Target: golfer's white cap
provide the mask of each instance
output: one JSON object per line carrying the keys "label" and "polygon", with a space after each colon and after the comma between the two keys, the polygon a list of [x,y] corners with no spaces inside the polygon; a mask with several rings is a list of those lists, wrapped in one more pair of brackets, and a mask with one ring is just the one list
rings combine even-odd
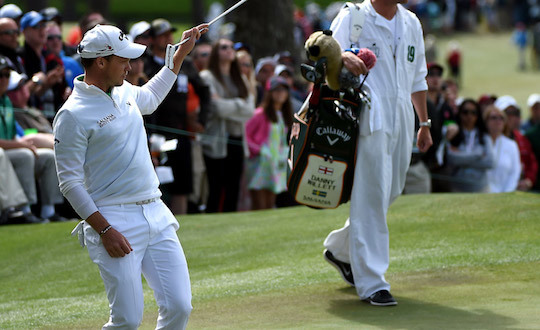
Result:
{"label": "golfer's white cap", "polygon": [[134,43],[130,39],[125,33],[115,26],[109,25],[102,25],[98,24],[93,28],[85,33],[85,34],[76,51],[80,54],[81,58],[92,58],[103,57],[111,55],[115,55],[123,58],[134,59],[139,57],[144,53],[146,46]]}
{"label": "golfer's white cap", "polygon": [[540,103],[540,94],[532,94],[528,97],[527,104],[529,108],[533,107],[536,103]]}

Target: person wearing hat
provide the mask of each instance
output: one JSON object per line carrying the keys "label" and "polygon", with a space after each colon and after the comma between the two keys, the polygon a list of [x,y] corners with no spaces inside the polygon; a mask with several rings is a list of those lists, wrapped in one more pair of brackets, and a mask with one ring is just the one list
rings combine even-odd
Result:
{"label": "person wearing hat", "polygon": [[257,95],[256,104],[260,104],[262,100],[264,94],[264,90],[267,82],[274,74],[275,69],[277,65],[276,61],[271,57],[263,57],[258,60],[255,66],[255,72],[257,83],[258,83],[257,88]]}
{"label": "person wearing hat", "polygon": [[437,157],[437,152],[440,156],[443,153],[441,143],[443,140],[450,141],[457,133],[458,128],[455,122],[455,118],[452,109],[444,97],[444,86],[442,77],[444,72],[443,66],[435,62],[431,62],[427,64],[428,72],[426,77],[426,81],[428,86],[427,97],[427,101],[428,117],[431,118],[431,125],[430,132],[433,140],[433,144],[429,150],[420,157],[429,170],[431,181],[431,192],[450,192],[450,186],[448,180],[444,178],[449,176],[449,170],[443,162],[442,157]]}
{"label": "person wearing hat", "polygon": [[[357,158],[349,217],[342,228],[332,231],[325,240],[323,256],[332,266],[336,267],[347,283],[354,285],[360,299],[374,306],[395,306],[397,302],[390,293],[390,285],[384,277],[390,261],[389,234],[386,220],[389,206],[401,193],[405,184],[406,173],[410,163],[414,137],[415,110],[420,121],[416,144],[420,152],[426,152],[432,144],[426,102],[427,84],[425,78],[427,72],[421,23],[416,16],[402,6],[407,1],[385,1],[371,0],[355,5],[347,4],[333,21],[330,29],[343,50],[342,56],[343,64],[349,71],[358,76],[367,74],[368,70],[364,62],[353,52],[347,49],[369,47],[377,56],[377,64],[371,69],[365,81],[373,92],[371,109],[366,119],[369,125],[361,125],[357,148]],[[356,14],[365,18],[360,35],[355,33],[354,25]]]}
{"label": "person wearing hat", "polygon": [[6,56],[10,64],[17,72],[22,73],[24,72],[24,66],[22,63],[22,59],[18,53],[16,52],[19,47],[19,39],[20,31],[18,26],[16,22],[11,18],[6,17],[2,17],[0,20],[0,54]]}
{"label": "person wearing hat", "polygon": [[[18,179],[24,190],[28,203],[21,209],[25,215],[26,222],[35,223],[43,223],[51,221],[63,221],[67,220],[57,214],[55,208],[55,204],[63,204],[63,198],[58,188],[58,182],[54,162],[54,154],[52,149],[48,148],[40,148],[28,141],[21,139],[22,135],[18,133],[12,104],[6,93],[12,71],[7,60],[4,56],[0,56],[0,148],[3,148],[10,160],[17,174]],[[30,205],[36,204],[38,200],[36,180],[39,180],[39,187],[41,207],[41,218],[34,216],[31,212]]]}
{"label": "person wearing hat", "polygon": [[34,11],[30,11],[21,17],[21,29],[23,33],[25,41],[20,53],[24,67],[24,73],[35,83],[30,102],[30,105],[43,110],[47,116],[52,118],[57,109],[55,105],[53,86],[65,83],[64,78],[64,69],[62,65],[57,65],[48,71],[44,48],[47,42],[46,27],[46,20],[42,15]]}
{"label": "person wearing hat", "polygon": [[527,105],[530,110],[530,118],[526,122],[522,124],[521,129],[522,132],[525,133],[532,128],[540,123],[540,94],[534,93],[529,96],[527,100]]}
{"label": "person wearing hat", "polygon": [[[199,120],[198,111],[188,111],[188,99],[195,95],[201,101],[200,110],[206,112],[210,105],[210,98],[209,89],[200,77],[198,71],[190,59],[186,58],[183,63],[172,89],[154,113],[146,118],[146,123],[163,127],[186,131],[191,130],[198,132],[202,131],[203,127]],[[170,207],[174,214],[187,214],[188,196],[193,190],[193,175],[191,139],[187,134],[180,135],[151,127],[148,132],[164,135],[168,139],[178,139],[178,144],[176,149],[168,152],[166,166],[171,166],[175,180],[171,183],[161,186],[170,195]],[[174,43],[173,34],[177,29],[164,19],[160,18],[152,21],[150,32],[152,36],[151,53],[146,59],[144,66],[145,73],[148,77],[152,77],[159,71],[165,62],[166,48],[168,44]]]}
{"label": "person wearing hat", "polygon": [[18,23],[23,13],[22,11],[17,5],[13,4],[6,4],[0,8],[0,18],[4,18],[5,17],[10,18],[17,22]]}
{"label": "person wearing hat", "polygon": [[[54,22],[59,28],[61,32],[63,29],[63,20],[62,16],[59,11],[56,7],[49,7],[42,9],[39,13],[44,17],[47,22]],[[66,58],[70,58],[77,54],[76,47],[69,45],[63,41],[62,35],[60,32],[60,40],[62,44],[61,52],[62,59]]]}
{"label": "person wearing hat", "polygon": [[506,126],[504,132],[505,135],[516,142],[518,147],[521,163],[521,174],[518,182],[517,189],[523,191],[528,191],[533,187],[537,179],[538,163],[533,151],[530,141],[524,136],[520,130],[521,118],[521,111],[519,106],[514,98],[508,95],[504,95],[496,99],[493,105],[504,113],[506,121]]}
{"label": "person wearing hat", "polygon": [[275,207],[276,195],[287,190],[286,181],[288,148],[287,133],[292,124],[293,111],[290,98],[290,86],[284,78],[275,76],[268,80],[264,98],[260,107],[256,109],[252,118],[246,122],[246,138],[250,154],[247,164],[247,178],[252,204],[252,210],[270,209]]}
{"label": "person wearing hat", "polygon": [[124,32],[112,25],[98,25],[86,33],[78,47],[85,73],[76,78],[73,92],[57,114],[53,123],[57,170],[61,191],[82,219],[73,232],[79,234],[81,244],[87,246],[90,257],[99,267],[109,301],[110,317],[103,329],[121,328],[136,329],[142,321],[144,296],[141,278],[141,272],[153,290],[160,310],[156,328],[185,329],[192,308],[189,276],[185,257],[176,232],[179,226],[175,217],[160,199],[159,182],[151,160],[142,116],[153,112],[166,96],[176,80],[182,62],[208,25],[202,25],[184,32],[182,39],[191,38],[183,45],[178,47],[173,57],[174,69],[164,67],[143,87],[134,86],[124,80],[130,68],[130,60],[141,56],[147,47],[132,42]]}
{"label": "person wearing hat", "polygon": [[290,91],[291,101],[293,108],[294,112],[299,111],[302,106],[304,101],[307,96],[308,95],[296,87],[294,76],[294,72],[287,66],[283,64],[279,64],[275,67],[274,74],[275,76],[279,76],[285,79],[290,87]]}
{"label": "person wearing hat", "polygon": [[211,44],[207,42],[203,42],[199,41],[196,45],[191,55],[193,63],[199,72],[207,69],[212,48]]}
{"label": "person wearing hat", "polygon": [[129,35],[132,41],[146,46],[150,46],[151,44],[151,37],[150,33],[151,27],[150,23],[149,23],[145,21],[140,21],[136,23],[130,28]]}
{"label": "person wearing hat", "polygon": [[[51,134],[52,138],[52,126],[51,124],[40,110],[29,106],[28,103],[30,96],[29,86],[26,84],[27,78],[25,74],[20,74],[12,70],[7,93],[8,96],[13,105],[17,110],[14,115],[17,122],[23,129],[35,129],[39,133],[44,133]],[[54,139],[50,139],[51,143],[46,146],[52,148]],[[40,134],[33,134],[25,137],[35,137]]]}

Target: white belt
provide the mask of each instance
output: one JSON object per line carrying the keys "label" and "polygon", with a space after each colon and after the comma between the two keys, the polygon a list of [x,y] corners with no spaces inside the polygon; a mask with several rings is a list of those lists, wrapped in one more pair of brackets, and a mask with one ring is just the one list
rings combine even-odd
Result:
{"label": "white belt", "polygon": [[[71,237],[77,235],[78,237],[79,242],[82,247],[85,247],[84,226],[85,220],[81,220],[76,226],[71,233]],[[154,197],[156,198],[153,198],[136,202],[134,203],[137,205],[144,205],[152,203],[159,200],[160,198],[158,197]]]}
{"label": "white belt", "polygon": [[157,197],[149,199],[136,202],[134,203],[137,205],[143,205],[152,203],[160,199],[158,198],[160,197]]}

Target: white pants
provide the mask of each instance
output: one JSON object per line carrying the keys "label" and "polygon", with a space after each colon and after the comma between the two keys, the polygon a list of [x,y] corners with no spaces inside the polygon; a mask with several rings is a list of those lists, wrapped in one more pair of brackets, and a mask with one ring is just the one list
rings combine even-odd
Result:
{"label": "white pants", "polygon": [[351,264],[356,289],[359,296],[363,300],[379,290],[389,290],[390,286],[384,276],[389,264],[389,237],[386,219],[387,212],[390,205],[401,193],[405,184],[406,174],[410,162],[414,130],[414,114],[397,111],[386,118],[388,128],[376,131],[370,135],[359,137],[354,181],[351,199],[350,216],[343,228],[330,232],[323,245],[339,260]]}
{"label": "white pants", "polygon": [[87,224],[84,225],[85,240],[91,259],[98,265],[108,297],[111,317],[102,329],[137,329],[143,318],[143,290],[141,277],[142,273],[153,291],[159,310],[156,329],[185,329],[192,309],[190,282],[186,259],[176,233],[178,222],[162,201],[158,201],[143,205],[127,204],[99,207],[100,211],[112,226],[126,237],[133,249],[131,253],[121,258],[111,258],[102,244],[98,233]]}

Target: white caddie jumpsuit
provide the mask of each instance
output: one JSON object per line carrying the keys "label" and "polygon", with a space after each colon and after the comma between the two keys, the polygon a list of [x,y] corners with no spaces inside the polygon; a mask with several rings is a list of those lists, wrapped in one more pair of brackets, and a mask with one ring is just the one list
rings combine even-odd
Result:
{"label": "white caddie jumpsuit", "polygon": [[141,274],[143,274],[154,293],[159,309],[156,329],[185,329],[191,310],[191,289],[186,259],[176,233],[179,226],[175,217],[160,199],[159,182],[151,161],[142,115],[152,113],[166,96],[176,79],[176,75],[168,68],[164,68],[142,87],[133,86],[125,80],[122,86],[114,87],[109,95],[95,86],[86,84],[80,76],[75,79],[73,92],[54,119],[55,151],[57,169],[61,191],[84,220],[98,210],[107,220],[110,225],[126,237],[134,251],[121,258],[111,258],[105,248],[98,233],[84,221],[80,222],[76,229],[82,237],[82,244],[86,244],[91,260],[98,265],[106,290],[110,308],[110,318],[102,329],[137,329],[142,320],[144,299]]}
{"label": "white caddie jumpsuit", "polygon": [[343,49],[354,47],[371,49],[377,57],[377,62],[370,72],[366,82],[379,101],[362,117],[369,121],[369,125],[361,124],[353,188],[351,198],[350,216],[343,228],[331,232],[324,242],[325,247],[340,261],[350,262],[358,295],[363,299],[380,290],[390,290],[390,286],[384,276],[389,264],[389,235],[386,220],[387,212],[390,205],[401,193],[404,187],[407,170],[410,162],[414,133],[414,112],[411,99],[411,93],[427,90],[427,84],[425,78],[427,74],[422,28],[418,18],[411,12],[399,5],[396,15],[396,37],[388,27],[387,20],[375,11],[369,0],[359,5],[365,14],[365,23],[359,41],[352,45],[349,39],[350,13],[348,8],[343,9],[332,23],[331,30]]}

